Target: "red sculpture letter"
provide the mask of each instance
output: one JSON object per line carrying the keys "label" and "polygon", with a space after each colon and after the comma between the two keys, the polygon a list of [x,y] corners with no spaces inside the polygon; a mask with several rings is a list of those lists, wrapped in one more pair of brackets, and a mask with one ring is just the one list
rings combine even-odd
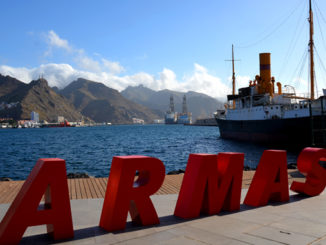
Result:
{"label": "red sculpture letter", "polygon": [[218,173],[219,179],[218,202],[218,207],[217,209],[219,213],[220,210],[231,211],[240,210],[241,193],[243,172],[244,162],[244,153],[218,153]]}
{"label": "red sculpture letter", "polygon": [[262,156],[253,179],[245,199],[244,204],[252,206],[263,206],[267,204],[269,200],[274,201],[286,202],[289,201],[289,192],[288,183],[287,166],[286,151],[270,150],[265,150]]}
{"label": "red sculpture letter", "polygon": [[[165,168],[162,162],[158,159],[150,157],[140,156],[122,156],[120,157],[114,157],[112,164],[100,220],[100,227],[101,227],[108,231],[120,230],[125,228],[128,212],[129,211],[133,222],[142,225],[149,225],[158,224],[159,220],[155,209],[151,201],[150,196],[156,192],[162,185],[165,175]],[[139,173],[138,179],[134,182],[136,171]]]}
{"label": "red sculpture letter", "polygon": [[[61,159],[40,159],[38,161],[13,202],[2,221],[0,224],[0,244],[18,244],[28,226],[33,226],[47,224],[47,231],[55,239],[66,239],[74,236],[67,181],[66,172],[65,161]],[[43,209],[38,209],[43,194],[45,194],[45,203]]]}
{"label": "red sculpture letter", "polygon": [[239,153],[221,153],[217,155],[201,154],[192,154],[190,155],[175,210],[174,215],[187,219],[198,217],[201,211],[208,214],[215,214],[220,212],[222,208],[230,211],[239,209],[240,205],[241,186],[242,182],[243,158],[243,154]]}
{"label": "red sculpture letter", "polygon": [[305,175],[306,175],[306,179],[305,183],[302,183],[294,181],[291,186],[291,190],[300,193],[305,194],[311,196],[315,196],[320,194],[324,189],[326,185],[326,169],[319,165],[319,161],[323,158],[326,158],[326,149],[316,148],[305,148],[300,154],[297,161],[297,166],[299,171]]}

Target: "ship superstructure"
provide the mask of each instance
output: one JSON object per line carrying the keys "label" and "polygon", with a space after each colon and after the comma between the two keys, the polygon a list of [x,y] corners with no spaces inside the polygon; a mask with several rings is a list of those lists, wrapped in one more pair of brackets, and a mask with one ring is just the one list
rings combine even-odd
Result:
{"label": "ship superstructure", "polygon": [[176,124],[177,122],[177,113],[175,111],[174,106],[174,102],[173,95],[170,95],[170,102],[169,109],[165,114],[165,124]]}
{"label": "ship superstructure", "polygon": [[165,114],[165,124],[191,124],[192,122],[192,113],[188,111],[186,96],[186,95],[183,96],[182,109],[182,113],[177,113],[174,108],[175,108],[174,104],[174,100],[173,95],[170,95],[170,102],[169,109]]}
{"label": "ship superstructure", "polygon": [[180,124],[191,124],[192,122],[192,113],[190,112],[188,112],[187,106],[186,95],[184,95],[183,98],[182,109],[182,113],[179,113],[178,116],[177,123]]}

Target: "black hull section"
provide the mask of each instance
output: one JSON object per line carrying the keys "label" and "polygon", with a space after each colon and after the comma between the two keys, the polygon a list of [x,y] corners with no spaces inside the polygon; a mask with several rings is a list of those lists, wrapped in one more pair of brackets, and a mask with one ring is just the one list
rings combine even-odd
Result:
{"label": "black hull section", "polygon": [[216,119],[219,127],[221,138],[253,142],[256,143],[264,143],[270,145],[284,145],[290,147],[321,146],[325,145],[325,132],[321,129],[325,129],[324,124],[325,122],[324,117],[318,116],[312,118],[310,117],[287,119],[254,120],[230,120]]}

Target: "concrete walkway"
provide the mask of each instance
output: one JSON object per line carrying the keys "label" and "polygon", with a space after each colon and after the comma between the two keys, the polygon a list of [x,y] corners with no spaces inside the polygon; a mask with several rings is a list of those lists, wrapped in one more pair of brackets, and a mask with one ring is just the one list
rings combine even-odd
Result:
{"label": "concrete walkway", "polygon": [[[184,244],[188,245],[197,244],[311,244],[326,244],[326,196],[325,191],[319,196],[310,198],[305,198],[292,193],[290,202],[274,204],[258,208],[252,208],[242,204],[240,212],[224,212],[218,215],[208,216],[201,216],[200,218],[186,221],[172,216],[177,198],[177,194],[163,195],[154,195],[152,198],[162,224],[149,227],[133,227],[129,221],[126,229],[120,232],[108,233],[98,227],[102,207],[103,199],[89,199],[71,200],[72,211],[75,234],[74,240],[58,242],[64,244]],[[50,244],[55,242],[45,234],[46,230],[45,226],[30,227],[25,233],[22,244]],[[2,218],[9,205],[3,203],[0,207],[0,218]],[[242,200],[243,200],[248,189],[242,189]]]}

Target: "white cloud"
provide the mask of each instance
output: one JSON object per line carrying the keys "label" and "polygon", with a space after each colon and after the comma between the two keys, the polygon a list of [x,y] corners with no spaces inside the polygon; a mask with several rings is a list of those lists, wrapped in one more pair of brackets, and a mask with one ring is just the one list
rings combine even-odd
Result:
{"label": "white cloud", "polygon": [[92,59],[86,56],[82,56],[80,57],[75,59],[77,63],[82,69],[94,72],[99,72],[101,71],[101,67],[98,61]]}
{"label": "white cloud", "polygon": [[7,75],[15,78],[23,82],[28,83],[32,80],[33,80],[32,73],[33,75],[33,69],[29,69],[22,67],[17,68],[4,65],[3,65],[1,66],[0,67],[0,73],[3,75]]}
{"label": "white cloud", "polygon": [[125,69],[121,66],[119,62],[113,62],[103,58],[101,60],[104,68],[108,69],[109,73],[114,74],[118,74],[124,71]]}
{"label": "white cloud", "polygon": [[50,47],[55,47],[65,49],[67,51],[72,51],[72,47],[69,44],[67,40],[62,39],[52,30],[50,30],[47,35],[48,43]]}
{"label": "white cloud", "polygon": [[111,61],[104,58],[100,58],[101,54],[95,53],[96,59],[89,56],[86,53],[83,49],[78,49],[69,44],[68,40],[63,39],[56,33],[51,29],[46,35],[48,46],[48,50],[43,55],[48,56],[53,53],[53,48],[61,49],[67,52],[71,55],[73,59],[79,68],[92,72],[98,73],[102,71],[107,72],[110,74],[119,74],[125,70],[123,66],[118,62]]}

